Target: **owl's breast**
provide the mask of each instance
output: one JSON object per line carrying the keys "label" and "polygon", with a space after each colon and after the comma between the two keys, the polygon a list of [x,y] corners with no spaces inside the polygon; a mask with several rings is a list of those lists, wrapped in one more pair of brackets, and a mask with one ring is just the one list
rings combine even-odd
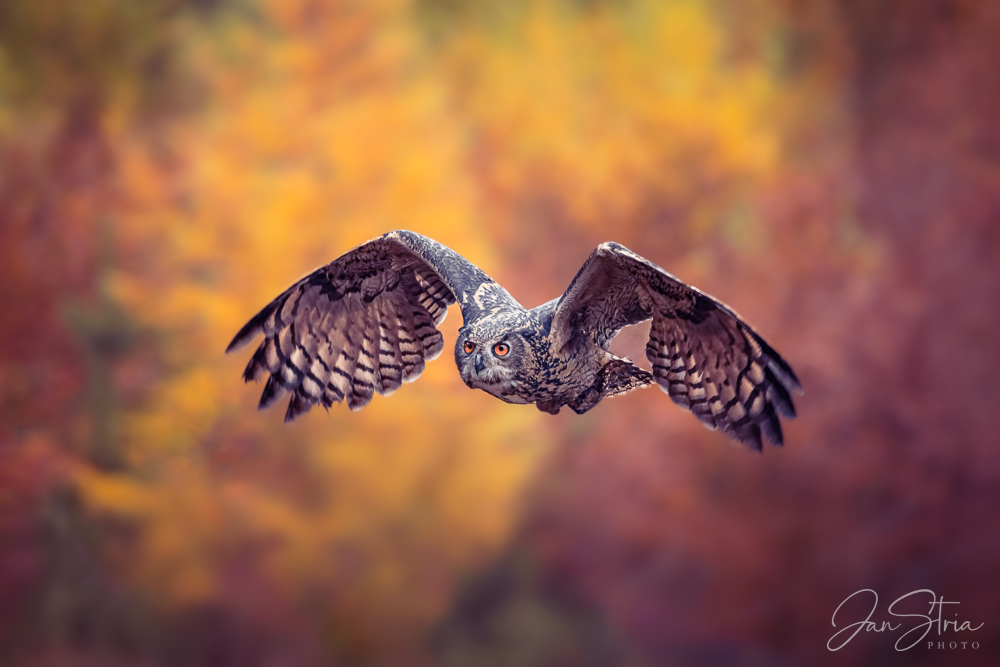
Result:
{"label": "owl's breast", "polygon": [[562,405],[571,401],[593,384],[601,367],[600,351],[594,345],[594,349],[577,350],[561,356],[543,353],[536,356],[536,363],[530,371],[530,378],[522,384],[525,390],[522,397],[529,403],[540,403]]}

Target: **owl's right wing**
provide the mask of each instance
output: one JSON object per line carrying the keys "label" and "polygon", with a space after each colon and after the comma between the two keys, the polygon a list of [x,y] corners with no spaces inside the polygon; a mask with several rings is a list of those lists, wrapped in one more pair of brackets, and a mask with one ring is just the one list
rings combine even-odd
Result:
{"label": "owl's right wing", "polygon": [[443,337],[436,327],[445,318],[448,306],[458,301],[466,322],[486,311],[507,307],[514,302],[508,293],[464,257],[430,238],[401,229],[369,241],[298,281],[254,316],[236,335],[225,351],[237,350],[261,333],[265,336],[243,372],[245,381],[257,380],[262,373],[270,373],[258,406],[263,409],[284,393],[291,394],[285,417],[288,422],[320,402],[326,407],[344,400],[353,411],[364,407],[375,393],[390,395],[404,382],[414,381],[424,369],[425,362],[435,359],[443,350]]}

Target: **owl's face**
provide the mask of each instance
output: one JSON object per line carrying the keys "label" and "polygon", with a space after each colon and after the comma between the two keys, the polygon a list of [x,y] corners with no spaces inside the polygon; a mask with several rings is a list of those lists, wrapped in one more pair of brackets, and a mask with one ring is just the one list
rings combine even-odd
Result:
{"label": "owl's face", "polygon": [[518,393],[522,387],[519,378],[520,371],[526,367],[529,355],[533,354],[523,335],[515,331],[511,331],[491,336],[464,329],[459,334],[455,351],[456,362],[463,380],[470,388],[479,388],[507,402],[524,403],[528,400],[519,398]]}

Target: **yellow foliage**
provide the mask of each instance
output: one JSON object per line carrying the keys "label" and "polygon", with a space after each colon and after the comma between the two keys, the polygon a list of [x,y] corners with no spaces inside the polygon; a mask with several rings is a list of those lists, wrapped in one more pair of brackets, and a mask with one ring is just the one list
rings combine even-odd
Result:
{"label": "yellow foliage", "polygon": [[650,191],[682,198],[703,186],[704,179],[727,175],[764,178],[775,168],[780,128],[771,112],[778,91],[771,70],[762,61],[726,59],[724,29],[712,3],[687,0],[676,2],[634,2],[577,14],[558,2],[528,3],[523,20],[494,30],[484,29],[458,32],[450,36],[443,58],[463,87],[459,96],[472,118],[484,128],[489,145],[504,147],[492,154],[491,175],[504,193],[530,192],[529,183],[540,180],[557,193],[573,217],[595,229],[633,214]]}
{"label": "yellow foliage", "polygon": [[[152,140],[139,133],[121,135],[122,184],[136,212],[119,232],[119,244],[141,259],[111,274],[110,289],[144,326],[169,335],[163,358],[172,370],[122,422],[129,468],[123,473],[100,473],[81,467],[76,480],[90,507],[134,520],[141,528],[141,554],[129,573],[167,602],[179,604],[216,597],[227,555],[243,545],[266,544],[256,565],[292,597],[311,595],[318,581],[334,581],[339,594],[430,618],[441,611],[447,594],[427,571],[428,563],[455,576],[503,540],[511,528],[520,492],[546,448],[536,411],[514,409],[466,390],[446,355],[428,366],[418,388],[406,385],[390,399],[379,397],[362,413],[315,410],[293,425],[282,426],[280,409],[255,414],[259,385],[244,386],[240,378],[245,355],[223,356],[227,341],[249,316],[298,277],[365,240],[393,228],[411,228],[450,244],[489,270],[495,262],[474,222],[481,216],[474,188],[464,170],[461,128],[450,114],[440,79],[408,67],[416,42],[405,24],[391,19],[403,9],[393,2],[365,9],[371,16],[340,32],[358,32],[372,44],[352,61],[338,56],[344,43],[310,31],[304,3],[269,3],[270,16],[285,30],[264,50],[238,26],[218,38],[227,54],[204,53],[201,72],[220,102]],[[231,475],[228,465],[242,466],[251,450],[264,459],[262,467]],[[452,338],[460,315],[455,310],[443,327]],[[158,142],[169,147],[169,168],[156,154]],[[257,77],[246,77],[245,62],[253,62]],[[369,22],[377,19],[388,27],[372,32]],[[363,554],[363,575],[357,573],[356,553]],[[344,89],[335,100],[327,91]]]}

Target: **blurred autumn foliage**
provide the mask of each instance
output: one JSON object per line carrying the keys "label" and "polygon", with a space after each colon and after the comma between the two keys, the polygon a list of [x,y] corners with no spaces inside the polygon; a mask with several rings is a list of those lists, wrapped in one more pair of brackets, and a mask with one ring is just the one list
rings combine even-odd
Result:
{"label": "blurred autumn foliage", "polygon": [[[607,1],[309,0],[2,0],[0,15],[0,663],[15,665],[645,665],[996,664],[1000,657],[1000,444],[991,421],[998,401],[1000,298],[1000,4],[957,0]],[[793,365],[807,388],[783,449],[756,456],[705,430],[655,390],[608,401],[584,416],[549,416],[465,389],[446,354],[413,385],[354,414],[341,407],[284,425],[279,411],[254,412],[259,388],[239,381],[245,359],[221,353],[240,324],[295,279],[368,238],[397,227],[423,232],[468,256],[530,307],[558,295],[596,244],[615,239],[738,308]],[[827,651],[833,610],[863,587],[877,590],[884,604],[913,589],[932,588],[983,629],[940,638],[979,641],[979,649],[894,651],[895,637],[865,632],[838,653]],[[641,360],[645,333],[638,326],[615,344]],[[442,326],[449,341],[459,326],[457,309]]]}

